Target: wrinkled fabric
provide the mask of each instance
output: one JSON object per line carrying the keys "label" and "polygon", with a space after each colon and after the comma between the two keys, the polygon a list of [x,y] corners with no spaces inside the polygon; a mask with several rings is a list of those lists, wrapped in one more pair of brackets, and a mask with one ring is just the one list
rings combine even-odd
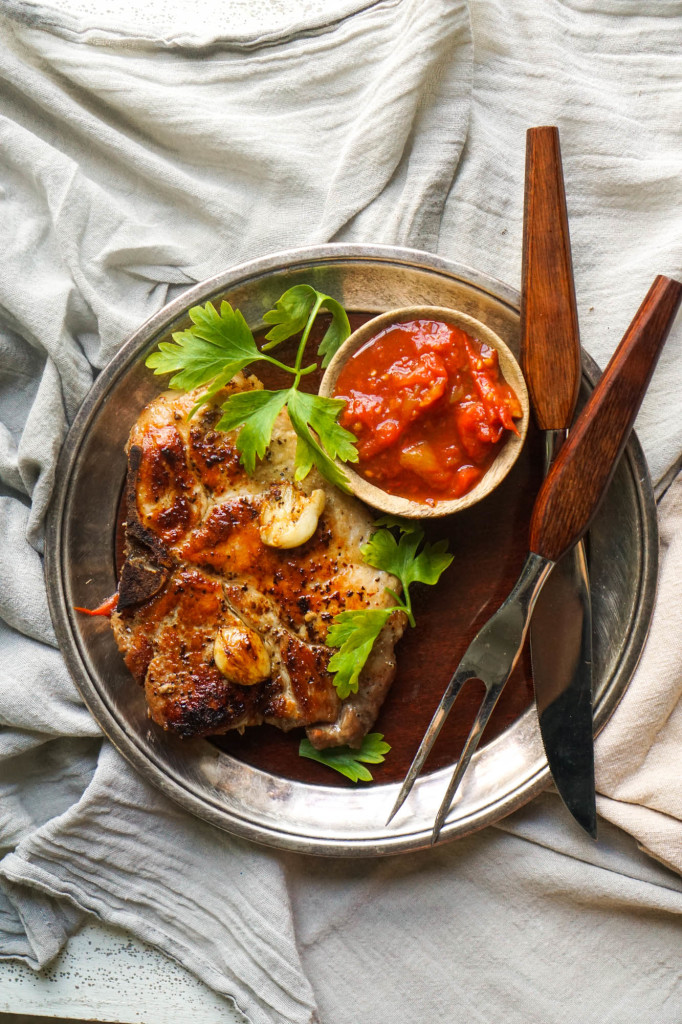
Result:
{"label": "wrinkled fabric", "polygon": [[[43,528],[60,445],[94,378],[135,328],[190,284],[257,255],[311,242],[356,241],[402,244],[439,253],[519,286],[525,128],[550,122],[560,126],[583,343],[603,366],[657,271],[682,275],[679,227],[682,3],[631,0],[594,4],[515,0],[343,2],[272,2],[277,15],[256,28],[235,2],[219,19],[186,20],[175,2],[116,24],[117,3],[88,14],[85,2],[8,0],[0,17],[0,495],[0,868],[0,954],[39,967],[53,958],[86,913],[152,942],[239,1005],[253,1023],[413,1019],[464,1022],[495,1019],[545,1024],[637,1019],[677,1024],[675,992],[682,881],[635,846],[681,872],[678,714],[682,658],[676,625],[682,514],[679,484],[664,502],[661,589],[649,643],[627,696],[596,744],[601,842],[586,840],[551,793],[479,836],[422,855],[347,863],[282,855],[230,837],[186,815],[140,779],[105,740],[84,707],[55,644],[42,575]],[[655,478],[682,454],[682,327],[676,323],[636,425]]]}
{"label": "wrinkled fabric", "polygon": [[602,820],[599,845],[583,838],[553,794],[546,794],[496,827],[432,851],[356,865],[313,862],[305,874],[293,867],[290,886],[301,956],[316,993],[322,1021],[347,1024],[370,1018],[386,1022],[405,1019],[461,1023],[498,1021],[513,1024],[598,1024],[637,1020],[675,1024],[679,1019],[679,942],[682,906],[682,880],[638,855],[630,838]]}
{"label": "wrinkled fabric", "polygon": [[598,740],[597,785],[600,795],[599,812],[632,834],[649,853],[682,874],[682,656],[679,639],[682,635],[682,596],[679,589],[682,576],[682,476],[678,476],[662,500],[660,508],[661,563],[656,605],[650,635],[637,671],[615,712],[608,728]]}
{"label": "wrinkled fabric", "polygon": [[[58,895],[70,906],[93,913],[112,924],[127,928],[178,960],[218,992],[232,996],[254,1022],[311,1020],[314,1009],[313,991],[303,974],[295,942],[290,906],[278,858],[269,851],[230,836],[190,816],[133,773],[110,744],[103,744],[94,779],[79,801],[32,836],[2,861],[2,875],[12,899],[12,883],[21,883],[19,893],[25,895],[27,882],[47,897]],[[55,954],[50,934],[36,949],[43,954]]]}
{"label": "wrinkled fabric", "polygon": [[305,1022],[315,1017],[315,1000],[297,951],[285,881],[277,855],[231,838],[186,816],[139,779],[100,735],[73,686],[55,643],[42,576],[43,525],[63,437],[98,372],[137,326],[188,285],[245,259],[298,244],[330,240],[344,227],[383,241],[435,249],[444,202],[466,137],[471,91],[471,43],[466,3],[396,1],[347,6],[352,16],[320,17],[309,31],[282,30],[279,38],[240,40],[237,16],[207,52],[204,39],[185,45],[129,48],[130,39],[110,39],[102,47],[75,42],[56,11],[28,3],[5,8],[0,55],[1,221],[4,250],[0,289],[0,514],[0,645],[0,780],[3,850],[0,902],[0,956],[18,956],[35,968],[52,959],[85,911],[123,925],[176,957],[219,992],[234,997],[252,1022]]}
{"label": "wrinkled fabric", "polygon": [[[439,252],[485,271],[510,284],[520,287],[525,131],[530,125],[555,124],[559,126],[582,345],[604,368],[657,273],[682,278],[680,115],[682,108],[682,4],[677,0],[649,4],[636,0],[513,2],[489,0],[471,5],[476,57],[471,125],[465,152],[447,201],[439,238]],[[635,424],[655,481],[682,453],[682,420],[679,415],[682,386],[682,318],[678,318],[664,350]]]}

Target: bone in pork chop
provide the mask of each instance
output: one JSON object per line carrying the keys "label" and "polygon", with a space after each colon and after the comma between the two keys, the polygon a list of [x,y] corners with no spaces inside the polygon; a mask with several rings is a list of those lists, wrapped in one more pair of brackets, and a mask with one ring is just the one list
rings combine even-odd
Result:
{"label": "bone in pork chop", "polygon": [[256,378],[239,375],[190,421],[186,419],[198,393],[165,392],[145,408],[129,436],[126,505],[126,559],[121,572],[117,610],[111,618],[116,640],[133,675],[144,686],[150,714],[156,723],[185,737],[215,734],[265,722],[286,730],[305,725],[312,743],[319,748],[344,744],[358,746],[374,721],[395,675],[394,647],[405,627],[404,613],[396,611],[382,631],[360,677],[358,693],[340,701],[327,668],[331,651],[323,644],[333,616],[346,609],[387,607],[392,603],[384,588],[400,589],[395,577],[364,564],[359,548],[371,537],[371,516],[354,498],[344,495],[312,471],[302,485],[292,485],[296,438],[285,410],[276,419],[271,446],[251,477],[241,467],[234,434],[214,429],[221,415],[219,406],[230,393],[262,386]]}

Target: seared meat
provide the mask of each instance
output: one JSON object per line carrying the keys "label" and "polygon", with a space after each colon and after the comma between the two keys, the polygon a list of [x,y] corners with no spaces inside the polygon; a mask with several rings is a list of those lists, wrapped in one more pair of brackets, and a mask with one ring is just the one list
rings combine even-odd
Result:
{"label": "seared meat", "polygon": [[229,392],[262,386],[256,379],[238,376],[188,423],[187,416],[197,395],[166,392],[147,406],[132,430],[128,445],[126,558],[120,578],[118,607],[111,619],[117,642],[134,677],[144,686],[152,720],[184,736],[207,735],[266,722],[286,730],[306,725],[312,742],[319,748],[347,743],[357,747],[374,721],[395,674],[394,646],[406,626],[403,614],[396,611],[381,634],[360,678],[359,692],[340,702],[327,667],[331,651],[323,644],[333,615],[345,609],[388,606],[391,602],[384,588],[400,586],[394,577],[365,565],[359,550],[371,534],[371,517],[355,499],[345,496],[312,472],[302,485],[292,485],[296,438],[285,410],[277,419],[269,452],[250,478],[241,467],[234,435],[215,430],[221,404]]}
{"label": "seared meat", "polygon": [[311,742],[317,749],[346,744],[352,747],[360,747],[363,738],[372,726],[394,679],[396,671],[394,647],[405,629],[406,621],[404,614],[395,614],[391,617],[375,642],[360,678],[358,693],[352,694],[343,701],[336,719],[331,723],[310,726],[306,731]]}

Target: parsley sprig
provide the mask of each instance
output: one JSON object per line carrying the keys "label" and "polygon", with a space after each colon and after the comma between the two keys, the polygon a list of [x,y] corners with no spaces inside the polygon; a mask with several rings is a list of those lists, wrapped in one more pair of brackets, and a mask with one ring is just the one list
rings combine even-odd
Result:
{"label": "parsley sprig", "polygon": [[385,754],[389,752],[391,748],[389,744],[383,741],[383,734],[377,733],[372,733],[365,736],[359,750],[344,746],[328,748],[321,750],[314,748],[308,739],[302,739],[299,748],[299,754],[333,768],[354,782],[361,781],[372,781],[371,772],[361,762],[373,764],[377,764],[385,761]]}
{"label": "parsley sprig", "polygon": [[[433,543],[424,543],[424,532],[416,523],[386,515],[375,522],[378,529],[361,549],[364,561],[375,568],[391,573],[398,578],[402,586],[402,596],[388,587],[386,590],[396,602],[392,607],[381,609],[344,610],[334,617],[326,638],[327,646],[338,648],[329,660],[329,670],[335,674],[334,683],[339,697],[343,699],[358,690],[360,674],[378,636],[392,614],[399,608],[405,613],[411,625],[415,626],[410,587],[415,582],[435,585],[454,557],[447,551],[447,541],[443,540]],[[400,534],[398,540],[393,532],[396,528]]]}
{"label": "parsley sprig", "polygon": [[[147,358],[146,365],[158,375],[173,374],[169,383],[170,389],[189,390],[206,387],[191,411],[190,417],[225,386],[234,375],[253,362],[267,362],[292,375],[294,380],[289,388],[275,391],[261,389],[237,393],[228,397],[221,407],[223,415],[217,425],[219,430],[239,430],[236,442],[242,464],[249,475],[254,472],[257,459],[263,458],[271,441],[274,423],[280,411],[286,407],[297,438],[294,476],[297,481],[304,479],[314,465],[327,481],[348,491],[347,477],[334,461],[356,462],[358,457],[354,436],[339,424],[338,419],[345,403],[341,400],[301,392],[299,386],[302,378],[317,369],[317,362],[303,367],[304,355],[314,321],[322,308],[331,313],[331,322],[318,347],[322,368],[326,367],[341,344],[350,335],[350,326],[344,309],[337,301],[308,285],[296,285],[284,293],[263,319],[272,326],[266,337],[266,342],[260,350],[242,314],[223,301],[218,312],[211,302],[188,310],[192,327],[172,334],[173,342],[160,342],[157,350]],[[269,353],[282,342],[300,332],[301,336],[297,349],[294,366],[288,366]]]}

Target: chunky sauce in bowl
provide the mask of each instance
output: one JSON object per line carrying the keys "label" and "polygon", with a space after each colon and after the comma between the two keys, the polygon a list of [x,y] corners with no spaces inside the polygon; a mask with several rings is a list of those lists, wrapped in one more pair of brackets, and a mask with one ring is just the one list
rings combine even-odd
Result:
{"label": "chunky sauce in bowl", "polygon": [[359,457],[356,471],[364,478],[387,492],[431,505],[435,502],[460,498],[478,484],[499,453],[507,431],[518,433],[514,420],[522,415],[521,405],[513,389],[501,378],[496,350],[453,325],[428,319],[388,325],[350,357],[339,373],[333,394],[347,403],[340,422],[357,437]]}

